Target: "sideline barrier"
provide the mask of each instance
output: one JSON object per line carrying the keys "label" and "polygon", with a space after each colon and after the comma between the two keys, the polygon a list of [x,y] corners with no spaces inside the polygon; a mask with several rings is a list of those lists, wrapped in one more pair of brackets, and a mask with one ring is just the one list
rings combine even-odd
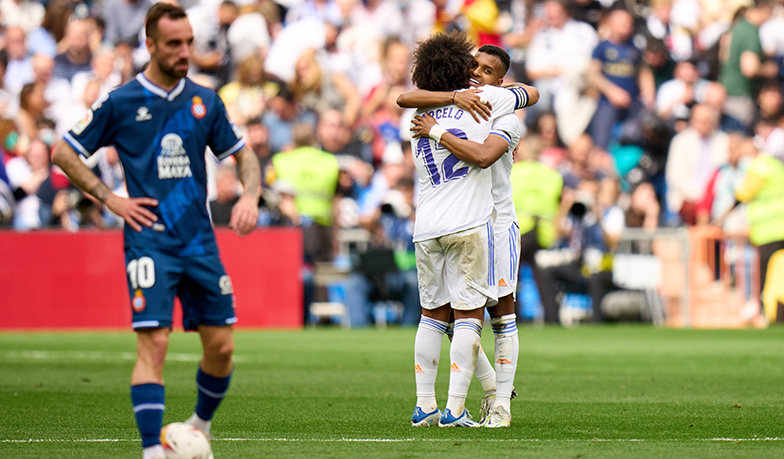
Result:
{"label": "sideline barrier", "polygon": [[[0,330],[27,329],[130,329],[131,309],[124,263],[122,230],[84,231],[73,233],[49,230],[27,233],[0,231]],[[237,304],[238,328],[299,328],[303,326],[301,265],[302,261],[302,234],[297,228],[263,228],[242,239],[229,229],[215,229],[222,260],[233,283]],[[175,327],[181,328],[181,313],[178,305],[175,309]]]}
{"label": "sideline barrier", "polygon": [[661,300],[664,325],[671,327],[718,328],[738,328],[753,325],[753,321],[759,312],[759,267],[756,250],[745,237],[725,234],[721,229],[711,226],[691,227],[693,228],[659,229],[653,232],[639,229],[628,229],[623,234],[617,256],[640,255],[655,256],[661,271],[653,282]]}

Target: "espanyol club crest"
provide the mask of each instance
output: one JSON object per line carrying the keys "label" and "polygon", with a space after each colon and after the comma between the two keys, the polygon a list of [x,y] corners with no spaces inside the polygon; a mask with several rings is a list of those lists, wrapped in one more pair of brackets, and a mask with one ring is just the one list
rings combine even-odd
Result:
{"label": "espanyol club crest", "polygon": [[143,311],[146,306],[146,301],[141,289],[136,289],[134,294],[134,298],[132,300],[132,306],[135,312],[139,312]]}
{"label": "espanyol club crest", "polygon": [[206,107],[203,102],[201,98],[195,95],[192,100],[192,105],[191,110],[194,117],[198,119],[202,119],[206,114]]}

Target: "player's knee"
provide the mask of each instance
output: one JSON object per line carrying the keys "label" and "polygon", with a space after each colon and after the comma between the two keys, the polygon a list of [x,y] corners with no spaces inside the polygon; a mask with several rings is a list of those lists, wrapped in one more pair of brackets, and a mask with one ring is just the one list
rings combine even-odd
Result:
{"label": "player's knee", "polygon": [[234,345],[233,341],[228,341],[212,346],[205,350],[205,357],[215,361],[227,362],[230,361],[234,351]]}
{"label": "player's knee", "polygon": [[138,360],[142,361],[154,367],[163,367],[165,360],[168,344],[168,334],[164,333],[150,333],[140,338],[138,349]]}

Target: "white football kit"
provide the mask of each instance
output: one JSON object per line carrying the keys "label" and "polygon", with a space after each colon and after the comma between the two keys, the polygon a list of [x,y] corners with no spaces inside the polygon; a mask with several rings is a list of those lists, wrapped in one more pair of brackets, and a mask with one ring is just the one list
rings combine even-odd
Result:
{"label": "white football kit", "polygon": [[[491,218],[494,207],[492,193],[492,171],[463,162],[429,137],[412,138],[412,153],[419,178],[419,204],[417,210],[414,235],[421,305],[426,309],[434,309],[448,303],[455,309],[472,310],[497,301],[494,255],[493,248],[495,241]],[[445,129],[457,137],[482,143],[491,132],[510,141],[509,134],[494,130],[492,122],[501,116],[527,106],[528,94],[523,88],[504,89],[491,86],[482,86],[482,96],[492,104],[491,120],[477,123],[470,114],[452,105],[436,108],[418,110],[416,114],[429,113]]]}
{"label": "white football kit", "polygon": [[492,133],[500,136],[504,133],[509,144],[509,150],[490,167],[492,175],[492,193],[495,210],[495,219],[493,224],[495,232],[495,274],[498,298],[516,293],[520,248],[520,233],[516,215],[516,211],[512,197],[512,189],[510,177],[514,159],[514,152],[519,143],[521,132],[520,120],[514,113],[500,117],[493,122]]}

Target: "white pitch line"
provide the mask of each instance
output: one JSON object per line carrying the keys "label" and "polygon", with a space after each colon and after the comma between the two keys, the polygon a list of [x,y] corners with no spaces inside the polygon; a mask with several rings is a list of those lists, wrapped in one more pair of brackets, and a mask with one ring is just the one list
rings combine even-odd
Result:
{"label": "white pitch line", "polygon": [[[305,438],[227,438],[211,440],[221,442],[303,442],[326,443],[383,443],[422,442],[470,442],[474,441],[491,442],[510,442],[525,443],[548,442],[615,442],[622,443],[645,442],[686,442],[691,441],[714,442],[749,442],[753,441],[762,442],[773,442],[784,441],[783,437],[769,437],[735,438],[720,437],[718,438],[676,439],[543,439],[488,439],[482,438],[442,439],[390,438],[335,438],[331,439]],[[139,439],[1,439],[0,443],[102,443],[125,442],[139,442]]]}
{"label": "white pitch line", "polygon": [[[117,352],[87,351],[43,351],[27,350],[25,351],[8,351],[0,353],[0,358],[9,359],[36,360],[87,360],[110,361],[135,361],[136,357],[136,353],[130,352]],[[190,353],[170,353],[166,355],[168,361],[192,362],[198,362],[202,359],[202,354]],[[245,357],[239,356],[233,356],[234,362],[245,362],[249,360]]]}

